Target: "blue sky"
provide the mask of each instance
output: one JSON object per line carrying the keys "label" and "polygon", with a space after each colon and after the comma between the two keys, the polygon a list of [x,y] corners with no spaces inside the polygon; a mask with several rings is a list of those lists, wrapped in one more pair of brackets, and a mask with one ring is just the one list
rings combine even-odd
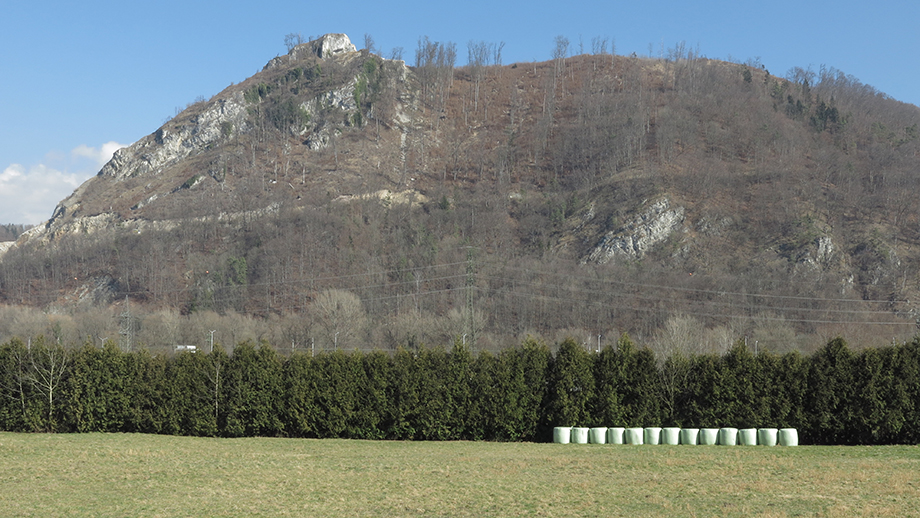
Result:
{"label": "blue sky", "polygon": [[920,29],[920,3],[913,0],[837,1],[657,0],[592,0],[511,2],[500,0],[438,3],[418,0],[323,2],[266,0],[261,2],[206,2],[163,0],[151,3],[86,0],[82,2],[10,0],[0,19],[0,223],[38,223],[48,218],[56,204],[98,171],[114,150],[156,130],[176,110],[200,96],[209,97],[259,71],[269,59],[285,52],[284,35],[297,32],[307,36],[344,31],[360,49],[368,33],[385,56],[395,47],[403,47],[405,60],[411,65],[419,37],[457,44],[459,65],[465,63],[468,41],[504,42],[504,63],[550,60],[555,36],[568,37],[572,53],[578,53],[580,41],[588,52],[594,37],[610,38],[618,54],[657,55],[681,42],[710,58],[744,61],[758,58],[771,73],[782,76],[792,67],[834,67],[897,99],[920,106]]}

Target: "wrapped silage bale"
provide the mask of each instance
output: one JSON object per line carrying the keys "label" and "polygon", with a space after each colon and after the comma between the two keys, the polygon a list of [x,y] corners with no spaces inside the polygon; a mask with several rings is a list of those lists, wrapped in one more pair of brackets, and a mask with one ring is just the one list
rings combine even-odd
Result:
{"label": "wrapped silage bale", "polygon": [[737,428],[728,427],[724,427],[719,430],[718,444],[723,445],[728,445],[733,446],[737,444],[738,430]]}
{"label": "wrapped silage bale", "polygon": [[553,432],[553,442],[559,444],[569,444],[571,439],[571,435],[572,427],[554,427]]}
{"label": "wrapped silage bale", "polygon": [[588,438],[589,428],[585,427],[573,427],[572,432],[572,443],[579,444],[588,444]]}
{"label": "wrapped silage bale", "polygon": [[661,444],[670,445],[679,445],[680,435],[681,429],[677,427],[666,427],[662,429]]}
{"label": "wrapped silage bale", "polygon": [[713,445],[717,444],[718,439],[719,429],[713,428],[704,428],[700,430],[698,444],[703,445]]}
{"label": "wrapped silage bale", "polygon": [[758,444],[768,446],[777,446],[778,428],[762,428],[758,430]]}
{"label": "wrapped silage bale", "polygon": [[699,434],[700,430],[696,428],[684,428],[680,430],[680,445],[697,445],[698,443]]}
{"label": "wrapped silage bale", "polygon": [[624,444],[625,427],[610,427],[607,431],[607,443],[610,444],[620,445]]}
{"label": "wrapped silage bale", "polygon": [[606,442],[607,427],[592,427],[589,432],[589,443],[596,444],[605,444]]}
{"label": "wrapped silage bale", "polygon": [[632,445],[643,445],[643,438],[644,428],[627,428],[625,431],[625,443]]}
{"label": "wrapped silage bale", "polygon": [[658,427],[646,427],[644,429],[643,440],[644,444],[651,445],[656,445],[660,444],[660,437],[662,428]]}
{"label": "wrapped silage bale", "polygon": [[779,444],[782,446],[798,446],[798,438],[797,429],[793,428],[784,428],[779,430]]}
{"label": "wrapped silage bale", "polygon": [[740,445],[745,446],[757,446],[757,428],[739,429],[738,436],[738,441]]}

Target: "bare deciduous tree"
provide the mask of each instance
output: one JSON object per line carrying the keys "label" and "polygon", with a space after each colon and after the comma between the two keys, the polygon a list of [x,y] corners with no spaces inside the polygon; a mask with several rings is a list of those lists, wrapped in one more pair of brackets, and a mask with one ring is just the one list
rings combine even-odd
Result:
{"label": "bare deciduous tree", "polygon": [[55,428],[55,421],[56,399],[59,395],[59,391],[69,367],[69,355],[62,345],[54,344],[46,344],[43,339],[39,339],[28,348],[30,367],[28,373],[28,379],[34,390],[43,400],[46,406],[46,419],[45,426],[47,430],[53,432]]}
{"label": "bare deciduous tree", "polygon": [[313,302],[312,309],[314,320],[318,324],[322,333],[321,340],[327,347],[338,348],[362,346],[358,341],[362,337],[366,324],[366,314],[363,304],[358,296],[348,291],[334,289],[321,292]]}
{"label": "bare deciduous tree", "polygon": [[305,42],[303,35],[300,33],[290,33],[284,36],[284,43],[286,47],[288,52],[289,52],[295,47]]}

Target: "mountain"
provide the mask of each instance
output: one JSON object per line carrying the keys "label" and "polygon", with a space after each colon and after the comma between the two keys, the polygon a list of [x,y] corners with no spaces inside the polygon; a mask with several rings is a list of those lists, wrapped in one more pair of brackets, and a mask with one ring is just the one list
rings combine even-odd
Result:
{"label": "mountain", "polygon": [[556,57],[548,62],[501,64],[500,45],[469,43],[470,64],[456,66],[456,45],[420,39],[415,66],[357,49],[344,34],[330,34],[271,59],[260,73],[188,108],[148,136],[117,152],[101,171],[58,205],[49,221],[22,234],[0,263],[0,295],[7,304],[65,313],[79,307],[111,312],[126,300],[139,312],[244,315],[271,323],[285,342],[386,348],[471,340],[480,348],[501,348],[530,333],[550,339],[573,334],[588,343],[612,342],[623,331],[658,347],[717,350],[740,338],[772,350],[808,349],[837,334],[871,345],[916,333],[920,218],[914,199],[920,183],[920,108],[893,100],[840,71],[794,69],[781,78],[758,66],[705,59],[679,47],[662,60],[605,54]]}

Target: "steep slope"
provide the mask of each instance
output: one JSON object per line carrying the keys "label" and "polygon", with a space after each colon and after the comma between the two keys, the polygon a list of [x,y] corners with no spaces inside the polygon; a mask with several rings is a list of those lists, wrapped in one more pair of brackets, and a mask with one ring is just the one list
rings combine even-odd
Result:
{"label": "steep slope", "polygon": [[[288,55],[272,59],[261,72],[243,83],[231,86],[209,100],[192,105],[153,133],[117,153],[103,169],[58,205],[48,223],[31,234],[30,238],[109,228],[117,222],[128,222],[143,227],[162,220],[176,222],[192,217],[211,217],[226,213],[231,199],[238,202],[237,212],[268,209],[282,200],[295,199],[316,186],[304,162],[315,161],[317,152],[334,146],[333,155],[337,155],[338,137],[350,127],[362,124],[364,98],[386,88],[387,93],[399,96],[409,71],[402,62],[387,61],[357,51],[345,35],[328,35],[319,40],[295,47]],[[345,183],[371,166],[366,152],[363,160],[334,156],[335,169],[340,171],[334,184]],[[399,100],[393,100],[394,117],[387,121],[390,127],[409,118]],[[220,199],[212,203],[202,202],[205,195]],[[343,156],[361,151],[350,145]],[[286,196],[275,196],[280,189]]]}
{"label": "steep slope", "polygon": [[359,339],[382,344],[446,342],[466,334],[497,347],[527,333],[617,336],[620,331],[662,339],[674,325],[707,345],[748,335],[781,351],[847,332],[885,341],[915,332],[920,215],[911,200],[920,180],[920,110],[891,100],[836,70],[794,70],[781,79],[760,68],[675,53],[669,61],[607,55],[579,56],[542,63],[493,64],[486,58],[457,69],[455,46],[422,40],[415,68],[355,49],[345,35],[328,35],[271,60],[262,72],[188,109],[117,156],[56,209],[48,223],[27,233],[3,259],[0,292],[9,303],[46,306],[70,303],[75,293],[102,282],[111,298],[190,312],[208,309],[270,315],[302,315],[329,340],[343,332],[317,304],[321,293],[355,294],[369,322]]}

